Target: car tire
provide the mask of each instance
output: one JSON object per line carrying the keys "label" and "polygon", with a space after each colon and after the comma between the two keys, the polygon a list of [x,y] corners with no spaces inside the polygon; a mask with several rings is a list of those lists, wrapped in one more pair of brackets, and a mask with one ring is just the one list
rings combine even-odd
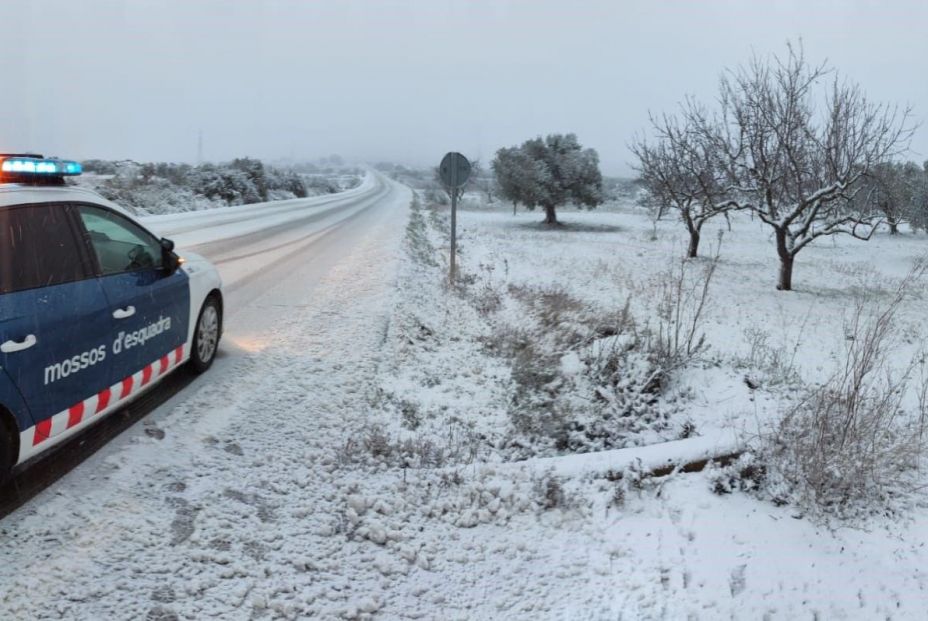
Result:
{"label": "car tire", "polygon": [[190,359],[190,366],[195,373],[202,373],[209,369],[213,363],[217,352],[222,330],[222,309],[217,296],[211,295],[204,303],[201,309],[197,320]]}

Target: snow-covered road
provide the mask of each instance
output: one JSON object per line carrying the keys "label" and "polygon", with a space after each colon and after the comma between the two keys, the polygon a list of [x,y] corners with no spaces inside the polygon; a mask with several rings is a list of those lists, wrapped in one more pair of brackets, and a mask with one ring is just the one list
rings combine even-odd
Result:
{"label": "snow-covered road", "polygon": [[[323,252],[317,243],[321,238],[336,232],[341,244],[350,243],[350,238],[365,226],[372,210],[390,200],[396,186],[377,173],[369,173],[359,187],[334,195],[187,213],[143,218],[144,223],[157,233],[174,240],[181,255],[186,250],[207,256],[221,271],[229,309],[233,313],[261,294],[264,288],[259,285],[275,282],[269,273],[283,273],[292,262],[302,263],[316,261]],[[248,285],[252,285],[251,290],[241,291]]]}
{"label": "snow-covered road", "polygon": [[176,239],[179,248],[199,251],[217,262],[229,290],[224,354],[213,370],[0,524],[0,619],[109,619],[244,618],[304,615],[311,610],[332,610],[357,597],[348,581],[320,586],[317,575],[323,565],[338,557],[343,540],[332,536],[337,527],[326,508],[340,499],[332,494],[333,465],[348,417],[364,415],[365,384],[377,363],[411,192],[388,180],[372,174],[361,188],[339,196],[265,207],[261,217],[252,217],[255,208],[149,219],[149,226]]}

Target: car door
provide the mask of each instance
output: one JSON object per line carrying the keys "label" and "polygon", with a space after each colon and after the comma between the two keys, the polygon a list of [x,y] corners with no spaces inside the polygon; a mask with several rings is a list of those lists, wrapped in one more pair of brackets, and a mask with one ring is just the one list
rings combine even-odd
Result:
{"label": "car door", "polygon": [[0,366],[22,395],[36,428],[35,444],[77,425],[108,405],[108,390],[114,380],[108,346],[113,329],[109,306],[100,282],[94,275],[90,258],[81,242],[70,206],[61,204],[32,204],[0,208]]}
{"label": "car door", "polygon": [[131,389],[147,386],[179,362],[183,355],[182,348],[187,340],[189,328],[190,298],[188,276],[182,269],[169,273],[163,266],[163,255],[160,240],[132,220],[113,210],[98,205],[80,204],[75,206],[83,229],[82,233],[97,262],[101,282],[115,326],[111,349],[116,370],[128,382],[137,382]]}

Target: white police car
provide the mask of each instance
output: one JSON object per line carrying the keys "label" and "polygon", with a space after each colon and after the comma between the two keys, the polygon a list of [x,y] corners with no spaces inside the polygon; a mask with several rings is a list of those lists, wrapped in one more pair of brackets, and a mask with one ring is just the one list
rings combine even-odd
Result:
{"label": "white police car", "polygon": [[212,365],[222,330],[223,303],[219,273],[204,259],[187,253],[181,260],[170,240],[158,238],[134,220],[129,212],[91,191],[64,184],[64,177],[81,173],[79,163],[36,156],[0,156],[0,479],[17,465],[69,437],[141,394],[185,362],[200,373]]}

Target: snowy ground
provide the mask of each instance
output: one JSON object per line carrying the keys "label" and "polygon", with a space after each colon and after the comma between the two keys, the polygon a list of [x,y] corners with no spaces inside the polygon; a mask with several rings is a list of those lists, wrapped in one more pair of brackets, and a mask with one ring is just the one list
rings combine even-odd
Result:
{"label": "snowy ground", "polygon": [[[919,619],[928,608],[928,509],[922,505],[888,520],[830,526],[745,494],[715,495],[707,473],[681,474],[633,488],[596,476],[559,471],[557,466],[579,458],[542,445],[525,445],[536,457],[515,463],[507,424],[513,366],[486,344],[495,337],[488,316],[515,323],[525,291],[559,286],[584,304],[561,318],[620,309],[631,293],[633,313],[646,313],[653,280],[683,246],[676,223],[662,224],[655,243],[646,217],[629,212],[564,213],[567,229],[550,233],[537,227],[538,214],[462,212],[462,259],[468,286],[453,294],[442,285],[443,218],[422,213],[408,227],[410,192],[394,187],[343,242],[312,261],[292,263],[230,320],[221,368],[175,409],[153,416],[0,524],[0,618],[141,619],[381,618],[386,619]],[[745,219],[725,238],[706,333],[717,363],[702,365],[676,381],[681,401],[654,406],[667,415],[666,424],[635,431],[630,444],[679,438],[685,418],[704,436],[716,430],[750,429],[758,415],[776,410],[783,392],[771,386],[752,398],[733,360],[749,355],[745,330],[769,330],[772,346],[800,344],[795,360],[805,378],[822,377],[842,348],[842,318],[858,289],[901,276],[928,244],[923,238],[826,243],[800,254],[793,294],[776,293],[773,250],[762,229]],[[913,335],[925,334],[919,299],[903,315]]]}
{"label": "snowy ground", "polygon": [[[508,324],[526,326],[539,319],[514,300],[529,291],[563,291],[582,302],[582,317],[603,317],[629,303],[632,313],[647,320],[657,304],[655,282],[661,281],[686,246],[681,225],[661,222],[654,242],[650,221],[635,209],[563,214],[564,228],[552,232],[538,225],[539,215],[465,210],[459,220],[465,286],[453,296],[441,284],[445,218],[423,214],[430,227],[414,234],[413,251],[400,272],[401,295],[394,313],[373,416],[352,435],[352,448],[372,455],[366,464],[409,469],[402,474],[427,516],[460,527],[431,535],[426,523],[414,540],[440,557],[465,550],[459,565],[437,568],[434,583],[447,585],[437,617],[485,618],[704,619],[727,618],[922,618],[928,602],[924,570],[927,514],[924,499],[915,497],[909,511],[847,523],[807,518],[797,507],[779,507],[746,494],[718,495],[712,492],[714,472],[678,475],[636,487],[602,478],[608,469],[622,470],[634,455],[653,465],[656,454],[691,454],[709,446],[734,446],[733,436],[749,442],[794,399],[799,384],[823,381],[843,359],[846,342],[845,324],[859,299],[870,308],[885,302],[898,281],[928,249],[924,236],[879,236],[868,244],[840,238],[806,249],[797,264],[795,293],[775,292],[777,262],[766,230],[746,217],[735,216],[731,233],[726,228],[703,330],[710,346],[702,360],[676,375],[668,392],[681,395],[678,403],[661,403],[668,425],[630,435],[629,445],[674,441],[639,449],[573,455],[544,445],[527,446],[528,461],[512,462],[513,364],[495,352]],[[890,365],[902,369],[922,345],[925,327],[923,283],[908,297],[897,324],[903,336]],[[405,542],[412,518],[373,517]],[[718,243],[711,230],[705,232],[704,254],[711,256]],[[700,437],[681,441],[681,423],[690,423]],[[762,386],[752,391],[743,383],[746,374]],[[561,360],[561,373],[570,377],[569,356]],[[570,312],[557,316],[564,323],[576,319]],[[582,391],[578,380],[566,392]],[[708,258],[686,269],[700,270]],[[403,608],[386,607],[400,617]],[[427,474],[429,464],[442,475]]]}

